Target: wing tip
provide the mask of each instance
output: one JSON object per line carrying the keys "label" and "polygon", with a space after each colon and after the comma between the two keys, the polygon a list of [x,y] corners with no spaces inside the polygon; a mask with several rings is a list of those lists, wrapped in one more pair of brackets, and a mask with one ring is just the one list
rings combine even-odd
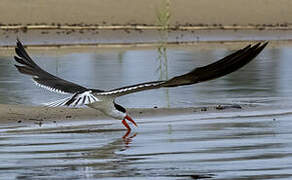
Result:
{"label": "wing tip", "polygon": [[28,61],[32,61],[25,49],[25,47],[18,38],[17,36],[16,43],[15,52],[17,55],[18,56],[21,58],[26,59]]}
{"label": "wing tip", "polygon": [[252,48],[256,47],[257,48],[262,48],[262,49],[266,47],[269,43],[269,41],[262,41],[260,42],[259,42],[253,45]]}
{"label": "wing tip", "polygon": [[[263,49],[267,46],[269,42],[267,41],[263,41],[265,42],[259,42],[254,44],[250,44],[239,50],[227,56],[226,56],[220,60],[205,66],[196,68],[188,73],[173,78],[167,81],[163,86],[164,87],[173,87],[185,85],[189,85],[210,80],[224,76],[233,72],[239,69],[247,64],[254,59],[258,54],[262,52]],[[207,72],[212,72],[210,73],[205,73]]]}
{"label": "wing tip", "polygon": [[253,46],[254,48],[255,46],[254,50],[257,56],[264,48],[265,50],[265,48],[269,43],[269,41],[263,41],[265,42],[260,42]]}
{"label": "wing tip", "polygon": [[18,48],[23,47],[23,45],[21,41],[20,42],[19,37],[17,37],[16,40],[16,44]]}
{"label": "wing tip", "polygon": [[260,46],[264,48],[263,49],[269,44],[269,41],[264,41],[262,45]]}

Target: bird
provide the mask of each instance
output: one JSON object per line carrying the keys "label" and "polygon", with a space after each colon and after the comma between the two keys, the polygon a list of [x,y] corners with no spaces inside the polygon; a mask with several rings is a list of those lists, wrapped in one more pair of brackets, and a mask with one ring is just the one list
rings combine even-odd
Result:
{"label": "bird", "polygon": [[137,124],[130,116],[127,110],[121,105],[116,103],[115,99],[121,96],[147,90],[162,88],[166,88],[191,85],[215,79],[231,73],[241,68],[250,62],[267,46],[268,42],[259,42],[255,44],[250,44],[210,64],[195,68],[189,72],[166,80],[151,81],[127,86],[108,90],[97,89],[84,87],[75,83],[63,79],[53,75],[43,69],[33,61],[25,49],[22,43],[17,39],[14,58],[17,63],[15,66],[20,73],[32,76],[32,79],[36,85],[57,93],[70,94],[68,97],[52,102],[45,104],[50,107],[68,106],[66,107],[86,106],[100,111],[109,117],[120,120],[127,130],[129,132],[131,128],[128,122],[131,122],[135,127]]}

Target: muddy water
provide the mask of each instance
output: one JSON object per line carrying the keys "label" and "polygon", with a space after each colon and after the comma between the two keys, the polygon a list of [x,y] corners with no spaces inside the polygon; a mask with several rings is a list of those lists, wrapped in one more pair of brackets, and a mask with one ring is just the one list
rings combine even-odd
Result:
{"label": "muddy water", "polygon": [[[96,121],[92,120],[30,126],[20,125],[1,125],[0,132],[0,179],[95,179],[99,178],[116,179],[126,179],[130,176],[134,179],[189,179],[207,178],[216,179],[292,179],[292,130],[291,89],[291,65],[292,50],[290,46],[280,46],[266,49],[257,59],[242,70],[229,76],[210,82],[194,86],[166,90],[150,91],[127,96],[119,99],[120,103],[129,107],[169,107],[206,106],[217,104],[242,104],[252,106],[262,106],[262,110],[253,110],[234,112],[203,112],[197,111],[190,115],[166,116],[158,118],[136,118],[140,128],[135,128],[127,138],[122,138],[125,132],[118,122],[111,120]],[[51,72],[65,78],[87,86],[99,88],[111,88],[138,82],[169,77],[190,70],[196,66],[203,65],[227,54],[232,51],[218,45],[217,48],[204,49],[175,47],[167,49],[167,61],[156,49],[140,50],[120,50],[88,52],[58,54],[53,52],[45,53],[34,52],[33,57],[37,59],[40,64]],[[11,58],[3,55],[0,62],[0,93],[0,103],[23,104],[38,104],[60,97],[33,87],[29,78],[18,74],[12,65]]]}

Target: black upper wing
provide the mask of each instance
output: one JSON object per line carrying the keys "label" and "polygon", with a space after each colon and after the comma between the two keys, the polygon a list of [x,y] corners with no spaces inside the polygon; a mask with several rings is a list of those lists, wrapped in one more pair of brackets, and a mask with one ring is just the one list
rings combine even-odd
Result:
{"label": "black upper wing", "polygon": [[237,51],[215,62],[208,65],[202,67],[196,68],[190,72],[173,78],[169,80],[163,81],[158,81],[143,83],[111,90],[98,93],[96,95],[109,95],[118,97],[124,95],[141,91],[160,88],[165,87],[174,87],[186,85],[189,85],[206,81],[221,77],[237,70],[245,65],[255,58],[266,46],[268,42],[264,43],[258,43],[254,45],[249,45],[244,48]]}
{"label": "black upper wing", "polygon": [[89,89],[68,81],[64,80],[53,75],[45,71],[38,66],[28,55],[20,41],[17,40],[17,46],[15,49],[15,51],[18,56],[14,57],[17,62],[21,64],[21,66],[15,65],[21,73],[33,76],[34,81],[40,85],[51,90],[59,92],[72,93],[81,93],[85,91],[91,90],[95,94],[104,96],[105,95],[114,96],[118,97],[124,95],[141,91],[165,87],[174,87],[193,84],[210,80],[224,76],[237,70],[245,65],[255,58],[266,46],[269,42],[263,43],[258,43],[253,46],[249,45],[244,48],[237,51],[211,64],[202,67],[196,68],[190,72],[173,78],[169,80],[163,81],[156,81],[137,84],[107,91],[96,89]]}
{"label": "black upper wing", "polygon": [[[14,58],[17,62],[21,64],[22,65],[15,65],[19,72],[29,75],[33,76],[33,80],[39,85],[42,87],[46,88],[53,91],[67,93],[77,93],[86,91],[88,89],[84,87],[66,80],[62,79],[51,74],[47,72],[38,66],[30,57],[25,50],[22,44],[18,39],[17,41],[17,46],[15,49],[17,56],[14,56]],[[102,90],[94,90],[97,92],[102,92]]]}

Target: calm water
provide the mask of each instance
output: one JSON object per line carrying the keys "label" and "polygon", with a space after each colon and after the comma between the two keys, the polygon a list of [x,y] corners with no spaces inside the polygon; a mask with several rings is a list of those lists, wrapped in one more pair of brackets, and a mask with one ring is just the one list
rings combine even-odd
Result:
{"label": "calm water", "polygon": [[[228,104],[243,104],[263,106],[261,111],[224,112],[213,113],[197,112],[191,115],[171,116],[156,118],[135,119],[140,126],[126,139],[121,138],[125,133],[119,122],[111,120],[96,121],[92,120],[59,124],[45,124],[41,127],[37,126],[26,127],[21,125],[17,126],[1,125],[0,130],[0,179],[95,179],[99,178],[114,179],[150,179],[194,179],[199,176],[214,179],[292,179],[292,110],[290,111],[292,96],[292,73],[291,69],[292,47],[283,45],[267,49],[253,62],[241,70],[223,78],[209,82],[192,86],[163,90],[148,91],[126,96],[119,99],[120,103],[128,107],[181,107],[214,105],[219,103]],[[206,64],[226,55],[232,51],[219,44],[218,47],[203,49],[196,47],[174,47],[166,49],[167,63],[163,54],[159,54],[158,49],[136,50],[129,50],[117,49],[103,51],[97,50],[91,50],[79,52],[58,49],[47,51],[31,51],[32,55],[42,67],[62,77],[89,87],[107,89],[140,82],[162,79],[183,73],[192,69],[197,66]],[[0,56],[0,103],[36,105],[44,102],[56,100],[59,96],[33,86],[33,82],[28,77],[20,75],[14,68],[10,56],[13,52]]]}
{"label": "calm water", "polygon": [[[140,50],[108,49],[105,51],[91,49],[87,51],[83,50],[76,54],[77,49],[65,50],[60,49],[52,50],[48,50],[30,51],[34,59],[44,68],[52,73],[87,87],[103,89],[109,89],[132,84],[168,78],[185,73],[198,66],[205,65],[225,56],[233,50],[224,48],[224,45],[219,45],[208,48],[188,47],[189,48],[178,47],[168,48],[166,52],[167,59],[155,49]],[[292,46],[278,46],[280,47],[268,48],[258,56],[256,60],[237,72],[225,77],[205,83],[190,86],[168,89],[164,89],[149,91],[128,95],[119,99],[120,103],[128,107],[180,107],[209,104],[226,103],[270,103],[270,101],[285,100],[288,98],[287,104],[292,96],[292,84],[290,83],[292,78],[291,68]],[[12,50],[4,56],[0,56],[0,103],[17,104],[37,105],[58,99],[60,96],[35,86],[30,77],[21,75],[13,65],[12,57],[14,54]]]}

